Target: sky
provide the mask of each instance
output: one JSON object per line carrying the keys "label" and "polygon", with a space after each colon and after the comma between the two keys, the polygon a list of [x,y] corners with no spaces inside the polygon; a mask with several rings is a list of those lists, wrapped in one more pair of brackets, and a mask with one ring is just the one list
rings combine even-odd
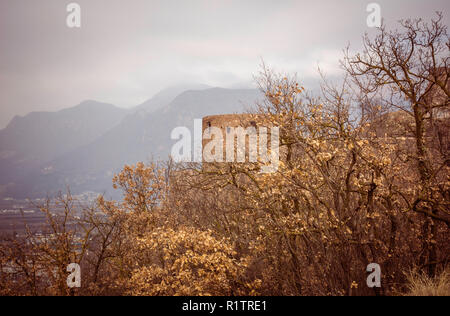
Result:
{"label": "sky", "polygon": [[[375,29],[368,27],[366,20],[369,14],[366,10],[368,3],[375,2],[380,5],[382,18],[388,26],[394,26],[399,19],[420,17],[426,19],[433,17],[435,11],[443,11],[445,24],[449,24],[450,0],[404,0],[388,1],[334,0],[309,1],[271,0],[91,0],[0,0],[0,128],[4,128],[15,115],[24,115],[33,111],[54,111],[76,105],[87,99],[110,103],[122,107],[130,107],[140,104],[162,89],[184,83],[198,83],[229,88],[253,86],[253,78],[260,69],[261,59],[270,68],[283,73],[297,73],[300,80],[311,82],[317,78],[317,66],[321,67],[329,77],[340,74],[339,63],[343,49],[349,44],[356,50],[360,47],[362,35],[366,32],[372,35]],[[81,28],[69,28],[66,24],[67,14],[66,7],[72,1],[81,6]]]}

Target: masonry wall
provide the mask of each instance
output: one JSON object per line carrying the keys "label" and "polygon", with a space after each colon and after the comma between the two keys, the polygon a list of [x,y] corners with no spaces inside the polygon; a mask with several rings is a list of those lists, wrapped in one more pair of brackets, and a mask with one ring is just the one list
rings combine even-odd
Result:
{"label": "masonry wall", "polygon": [[[204,117],[202,124],[203,136],[207,132],[209,128],[215,127],[220,129],[222,131],[223,147],[223,158],[225,162],[226,156],[226,145],[227,135],[231,132],[230,128],[234,128],[241,127],[245,129],[251,127],[255,128],[256,132],[257,145],[259,141],[258,136],[259,128],[261,125],[262,120],[260,115],[254,114],[229,114],[225,115],[217,115]],[[250,161],[249,160],[249,139],[250,138],[246,137],[246,145],[245,152],[246,162]],[[203,139],[203,148],[212,140]],[[237,139],[235,139],[235,153],[236,149]],[[205,159],[203,154],[203,162],[206,163]]]}

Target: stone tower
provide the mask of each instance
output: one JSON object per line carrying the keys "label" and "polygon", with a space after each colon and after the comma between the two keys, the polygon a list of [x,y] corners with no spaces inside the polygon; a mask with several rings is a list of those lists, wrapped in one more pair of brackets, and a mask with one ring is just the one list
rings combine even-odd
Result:
{"label": "stone tower", "polygon": [[[221,168],[227,166],[231,163],[238,164],[242,166],[247,165],[254,168],[251,163],[259,162],[266,149],[272,148],[271,141],[272,131],[270,123],[265,122],[266,117],[259,114],[228,114],[222,115],[207,116],[203,118],[202,123],[203,138],[202,143],[203,147],[202,160],[204,167],[209,168],[213,166]],[[212,145],[213,141],[217,138],[221,138],[222,146]],[[217,157],[223,158],[218,162]]]}

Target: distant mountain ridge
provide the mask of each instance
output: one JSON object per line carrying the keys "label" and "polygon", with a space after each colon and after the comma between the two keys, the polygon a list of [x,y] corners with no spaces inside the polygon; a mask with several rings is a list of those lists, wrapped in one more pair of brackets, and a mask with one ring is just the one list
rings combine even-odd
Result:
{"label": "distant mountain ridge", "polygon": [[139,105],[135,107],[135,110],[139,111],[143,110],[147,112],[153,112],[167,105],[177,97],[177,96],[185,91],[192,90],[203,90],[213,88],[207,85],[201,84],[186,84],[184,85],[178,85],[167,88],[162,90],[156,94],[150,99]]}
{"label": "distant mountain ridge", "polygon": [[14,151],[17,155],[21,155],[33,160],[44,161],[53,159],[62,154],[88,143],[119,123],[130,111],[122,109],[113,105],[89,100],[85,101],[74,107],[54,112],[33,112],[21,117],[17,116],[8,124],[6,128],[0,131],[0,152],[5,150]]}
{"label": "distant mountain ridge", "polygon": [[[166,89],[142,104],[128,110],[121,109],[114,106],[93,101],[87,101],[75,107],[52,113],[31,114],[24,117],[14,119],[5,129],[0,131],[0,173],[4,167],[9,169],[8,173],[0,177],[0,196],[25,197],[41,197],[55,192],[69,186],[75,194],[87,191],[106,192],[111,188],[111,179],[113,174],[121,169],[123,165],[153,159],[167,159],[173,142],[170,138],[171,130],[178,126],[192,127],[194,119],[209,115],[241,112],[255,103],[263,95],[256,89],[233,89],[213,88],[203,85],[189,85]],[[15,139],[19,139],[21,144],[16,144]],[[48,126],[40,131],[42,125]],[[26,125],[31,126],[27,131]],[[17,166],[11,169],[11,165]]]}

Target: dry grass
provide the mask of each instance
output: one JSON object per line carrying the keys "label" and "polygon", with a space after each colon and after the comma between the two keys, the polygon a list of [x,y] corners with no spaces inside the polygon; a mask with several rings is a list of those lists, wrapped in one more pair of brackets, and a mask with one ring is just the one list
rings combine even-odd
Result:
{"label": "dry grass", "polygon": [[431,278],[424,274],[413,272],[409,275],[408,280],[409,282],[407,296],[450,296],[450,269],[447,269],[439,275],[438,274],[435,278]]}

